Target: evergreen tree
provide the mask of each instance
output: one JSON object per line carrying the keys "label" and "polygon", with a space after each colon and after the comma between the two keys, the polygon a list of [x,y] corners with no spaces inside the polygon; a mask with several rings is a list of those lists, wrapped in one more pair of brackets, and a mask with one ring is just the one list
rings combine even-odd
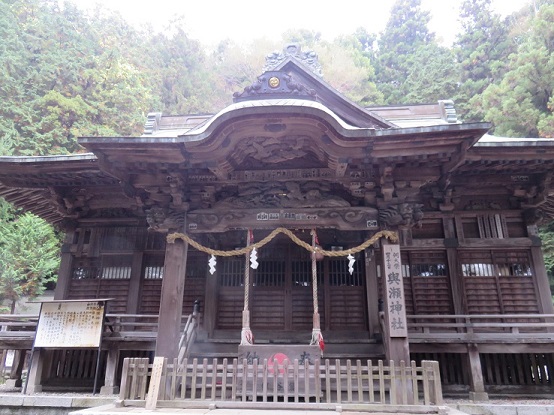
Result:
{"label": "evergreen tree", "polygon": [[543,137],[554,136],[554,31],[554,5],[547,4],[540,7],[536,16],[531,16],[530,32],[521,40],[516,53],[512,54],[508,62],[508,70],[499,83],[488,86],[480,98],[474,100],[485,114],[485,119],[494,123],[496,135],[514,137]]}
{"label": "evergreen tree", "polygon": [[404,98],[404,102],[409,103],[432,103],[442,99],[450,99],[457,93],[459,81],[459,71],[455,61],[453,51],[448,48],[440,46],[434,42],[418,47],[414,54],[407,56],[407,62],[410,68],[403,86],[406,93]]}
{"label": "evergreen tree", "polygon": [[0,304],[7,302],[10,313],[14,312],[16,304],[22,297],[35,298],[45,290],[45,284],[56,279],[56,272],[59,266],[59,241],[51,226],[44,221],[29,213],[14,217],[3,201],[1,210],[5,215],[0,221]]}
{"label": "evergreen tree", "polygon": [[491,0],[466,0],[461,4],[460,17],[463,32],[457,36],[454,48],[461,71],[459,91],[455,97],[458,110],[465,121],[483,121],[484,115],[479,107],[475,106],[472,100],[477,98],[491,84],[499,80],[505,72],[505,64],[509,55],[513,52],[513,44],[509,35],[510,27],[508,19],[502,21],[499,14],[493,12],[491,5]]}
{"label": "evergreen tree", "polygon": [[379,90],[383,93],[386,103],[390,104],[405,103],[408,90],[406,81],[412,70],[410,61],[416,54],[420,47],[428,45],[434,41],[434,34],[428,30],[428,24],[430,20],[430,13],[421,9],[421,0],[397,0],[391,10],[391,14],[384,31],[378,41],[378,50],[376,58],[376,83]]}

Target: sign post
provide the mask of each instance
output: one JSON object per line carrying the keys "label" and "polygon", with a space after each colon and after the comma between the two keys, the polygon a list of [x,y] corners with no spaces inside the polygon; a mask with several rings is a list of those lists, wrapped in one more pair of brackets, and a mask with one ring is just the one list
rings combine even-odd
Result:
{"label": "sign post", "polygon": [[[77,348],[98,348],[93,394],[96,394],[97,381],[100,362],[101,343],[106,310],[107,299],[91,299],[89,300],[71,300],[49,301],[42,302],[29,365],[29,372],[31,372],[35,348],[54,349]],[[23,393],[26,395],[29,376],[27,377]]]}

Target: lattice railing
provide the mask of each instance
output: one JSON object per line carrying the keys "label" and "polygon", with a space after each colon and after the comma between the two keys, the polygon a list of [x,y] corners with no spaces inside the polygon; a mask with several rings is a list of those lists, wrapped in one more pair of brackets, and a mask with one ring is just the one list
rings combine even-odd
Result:
{"label": "lattice railing", "polygon": [[156,358],[152,365],[147,359],[132,358],[124,360],[120,397],[124,404],[131,405],[145,401],[147,407],[166,406],[180,406],[174,401],[194,401],[207,403],[217,401],[244,402],[337,404],[436,405],[442,404],[442,393],[438,361],[423,361],[419,367],[413,362],[396,364],[391,360],[387,366],[381,360],[374,364],[370,361],[317,361],[312,364],[286,361],[244,361],[232,360],[184,360],[183,364],[167,363],[167,359]]}

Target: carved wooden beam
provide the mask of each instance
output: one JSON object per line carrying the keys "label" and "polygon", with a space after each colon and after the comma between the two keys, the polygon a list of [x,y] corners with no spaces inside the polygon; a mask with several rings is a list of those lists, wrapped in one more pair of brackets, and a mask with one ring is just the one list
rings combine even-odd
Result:
{"label": "carved wooden beam", "polygon": [[338,207],[336,208],[272,209],[239,209],[231,211],[224,211],[211,209],[194,211],[187,214],[187,231],[192,233],[213,232],[223,232],[236,229],[273,229],[278,227],[297,228],[334,228],[344,230],[368,230],[378,229],[378,212],[375,208],[357,207]]}

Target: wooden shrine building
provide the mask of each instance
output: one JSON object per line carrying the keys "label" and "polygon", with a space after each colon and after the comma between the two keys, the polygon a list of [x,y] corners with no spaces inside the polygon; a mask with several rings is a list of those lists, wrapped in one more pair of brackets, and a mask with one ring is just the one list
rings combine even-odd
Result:
{"label": "wooden shrine building", "polygon": [[[66,156],[0,157],[0,195],[22,209],[32,212],[66,231],[55,296],[56,300],[110,298],[101,369],[106,392],[117,388],[122,357],[153,356],[177,357],[184,323],[196,304],[196,339],[185,353],[198,357],[237,357],[239,343],[281,346],[325,342],[323,357],[347,359],[439,360],[444,390],[485,398],[487,393],[554,393],[554,312],[536,224],[554,216],[554,139],[513,139],[488,136],[489,123],[459,123],[451,100],[429,105],[362,108],[339,93],[323,80],[318,61],[292,44],[284,53],[270,55],[261,77],[235,96],[233,103],[214,115],[167,116],[160,113],[149,114],[141,137],[83,137],[78,142],[89,152]],[[43,363],[37,373],[31,373],[31,391],[44,387],[86,385],[92,374],[84,368],[88,351],[53,350],[36,352]],[[33,338],[19,341],[0,336],[1,348],[30,350]],[[256,249],[257,269],[250,268],[251,246],[270,236],[266,244]],[[390,265],[384,251],[387,246],[400,249],[398,261]]]}

